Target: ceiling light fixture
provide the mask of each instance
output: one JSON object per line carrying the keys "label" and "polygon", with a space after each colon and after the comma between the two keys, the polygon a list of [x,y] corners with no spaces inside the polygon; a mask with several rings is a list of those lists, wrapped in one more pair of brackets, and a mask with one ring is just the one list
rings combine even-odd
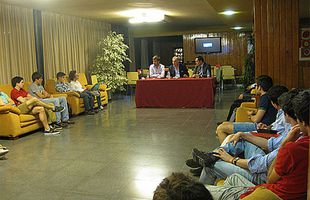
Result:
{"label": "ceiling light fixture", "polygon": [[236,27],[232,27],[232,29],[236,30],[240,30],[244,28],[240,26],[234,26]]}
{"label": "ceiling light fixture", "polygon": [[238,13],[238,12],[231,10],[227,10],[223,12],[220,12],[220,14],[227,15],[228,16],[233,15]]}
{"label": "ceiling light fixture", "polygon": [[125,11],[121,13],[120,14],[127,17],[130,17],[129,22],[130,23],[134,24],[141,23],[151,23],[158,22],[164,20],[165,16],[165,13],[162,11],[154,9],[133,9],[135,10],[131,10]]}

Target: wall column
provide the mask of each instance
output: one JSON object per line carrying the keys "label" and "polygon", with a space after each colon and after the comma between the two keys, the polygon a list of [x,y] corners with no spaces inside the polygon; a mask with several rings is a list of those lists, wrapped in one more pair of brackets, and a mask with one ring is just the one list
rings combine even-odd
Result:
{"label": "wall column", "polygon": [[300,78],[298,74],[298,41],[299,19],[299,0],[254,0],[254,25],[255,47],[255,72],[256,76],[263,75],[268,75],[272,77],[275,84],[279,84],[287,86],[289,88],[298,87],[298,79]]}

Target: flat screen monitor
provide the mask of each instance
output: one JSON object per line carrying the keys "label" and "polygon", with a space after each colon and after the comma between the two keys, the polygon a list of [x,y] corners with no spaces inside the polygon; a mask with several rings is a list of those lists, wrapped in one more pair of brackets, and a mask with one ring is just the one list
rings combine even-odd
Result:
{"label": "flat screen monitor", "polygon": [[207,38],[195,38],[195,47],[196,53],[217,53],[221,52],[221,37],[209,37]]}

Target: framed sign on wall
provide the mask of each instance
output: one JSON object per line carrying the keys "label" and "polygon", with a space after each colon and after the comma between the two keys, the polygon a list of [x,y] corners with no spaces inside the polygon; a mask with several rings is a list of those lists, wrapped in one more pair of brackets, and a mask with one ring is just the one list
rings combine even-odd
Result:
{"label": "framed sign on wall", "polygon": [[300,41],[299,56],[299,60],[302,61],[310,61],[310,28],[302,28],[301,30]]}

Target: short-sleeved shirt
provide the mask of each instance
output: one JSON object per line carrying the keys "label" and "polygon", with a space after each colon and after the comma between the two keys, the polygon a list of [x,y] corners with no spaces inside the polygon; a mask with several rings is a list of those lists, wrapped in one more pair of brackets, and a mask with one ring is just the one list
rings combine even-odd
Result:
{"label": "short-sleeved shirt", "polygon": [[22,103],[17,100],[19,97],[23,97],[23,98],[27,97],[28,93],[28,92],[23,89],[17,90],[16,88],[12,88],[14,89],[12,90],[10,96],[11,94],[11,99],[13,100],[16,105],[18,105]]}
{"label": "short-sleeved shirt", "polygon": [[34,83],[33,83],[29,86],[28,90],[30,94],[31,95],[35,97],[41,98],[35,94],[39,92],[41,93],[45,90],[44,89],[42,85],[38,85]]}
{"label": "short-sleeved shirt", "polygon": [[55,88],[57,92],[67,92],[72,91],[71,87],[70,87],[69,83],[67,83],[57,82]]}
{"label": "short-sleeved shirt", "polygon": [[300,138],[295,142],[291,142],[287,143],[284,147],[280,148],[277,157],[275,168],[276,173],[281,177],[276,183],[272,184],[264,184],[254,187],[249,188],[249,191],[241,195],[241,199],[242,198],[248,195],[252,192],[258,187],[264,187],[270,190],[281,198],[289,200],[299,200],[306,199],[307,193],[307,184],[308,166],[309,136],[305,136]]}
{"label": "short-sleeved shirt", "polygon": [[9,100],[7,99],[9,99],[8,95],[3,92],[0,92],[0,97],[5,105],[9,103]]}
{"label": "short-sleeved shirt", "polygon": [[269,125],[273,123],[276,119],[277,111],[272,105],[270,100],[267,95],[268,94],[265,94],[260,97],[260,102],[258,108],[260,110],[264,110],[265,112],[265,113],[261,121],[263,123],[267,125]]}

